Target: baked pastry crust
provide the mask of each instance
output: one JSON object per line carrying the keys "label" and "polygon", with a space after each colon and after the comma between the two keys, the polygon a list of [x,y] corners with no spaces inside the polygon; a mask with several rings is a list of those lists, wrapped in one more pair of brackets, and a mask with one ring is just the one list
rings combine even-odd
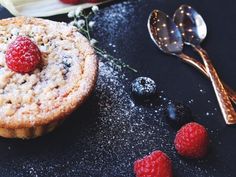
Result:
{"label": "baked pastry crust", "polygon": [[[91,93],[95,86],[98,69],[98,63],[96,55],[88,40],[78,32],[76,28],[66,24],[38,18],[26,17],[16,17],[0,20],[0,136],[10,138],[21,138],[25,139],[37,137],[51,131],[61,124],[68,115],[82,104]],[[30,74],[22,74],[16,73],[7,68],[5,61],[5,52],[7,45],[19,35],[29,36],[39,47],[42,53],[43,62],[41,66]]]}

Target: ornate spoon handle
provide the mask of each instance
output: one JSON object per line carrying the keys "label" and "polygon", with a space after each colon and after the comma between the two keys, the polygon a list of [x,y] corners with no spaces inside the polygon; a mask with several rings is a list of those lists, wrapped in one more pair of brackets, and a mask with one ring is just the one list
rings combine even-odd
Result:
{"label": "ornate spoon handle", "polygon": [[215,93],[217,97],[218,102],[221,109],[221,111],[226,122],[226,124],[235,124],[236,122],[236,113],[229,99],[228,95],[223,86],[216,71],[209,58],[205,50],[198,46],[196,46],[195,49],[200,55],[202,58],[207,72],[209,76],[213,86]]}
{"label": "ornate spoon handle", "polygon": [[[191,57],[183,53],[182,53],[178,55],[176,55],[180,58],[185,62],[193,66],[202,72],[205,76],[210,77],[207,72],[206,69],[202,63]],[[228,94],[228,95],[232,101],[236,104],[236,92],[229,87],[229,86],[222,82],[223,85]]]}

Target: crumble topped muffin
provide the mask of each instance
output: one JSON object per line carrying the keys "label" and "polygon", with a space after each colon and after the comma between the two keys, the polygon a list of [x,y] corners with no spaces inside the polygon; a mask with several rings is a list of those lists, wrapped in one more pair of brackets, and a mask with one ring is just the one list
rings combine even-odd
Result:
{"label": "crumble topped muffin", "polygon": [[[58,125],[64,120],[65,116],[69,114],[85,100],[91,92],[95,85],[97,74],[97,59],[93,49],[85,37],[80,34],[75,27],[70,26],[66,24],[37,18],[23,17],[17,17],[0,20],[0,136],[11,138],[33,138],[53,130]],[[42,55],[42,59],[38,66],[32,72],[23,74],[15,72],[8,68],[6,62],[5,55],[8,45],[15,40],[19,36],[27,36],[37,45],[40,50]]]}

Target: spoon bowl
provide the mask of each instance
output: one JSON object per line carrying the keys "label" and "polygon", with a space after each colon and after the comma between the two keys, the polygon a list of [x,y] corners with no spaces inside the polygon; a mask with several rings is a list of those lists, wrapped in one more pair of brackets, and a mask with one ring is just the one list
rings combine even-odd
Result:
{"label": "spoon bowl", "polygon": [[151,13],[148,20],[148,29],[151,37],[155,44],[164,52],[169,54],[176,55],[182,52],[183,48],[183,42],[181,34],[178,28],[171,18],[163,12],[158,10],[155,10],[151,12]]}
{"label": "spoon bowl", "polygon": [[175,12],[175,13],[173,17],[175,24],[177,24],[178,27],[181,32],[183,38],[185,43],[189,45],[193,45],[197,46],[206,38],[207,32],[207,27],[205,22],[201,15],[189,5],[181,5]]}

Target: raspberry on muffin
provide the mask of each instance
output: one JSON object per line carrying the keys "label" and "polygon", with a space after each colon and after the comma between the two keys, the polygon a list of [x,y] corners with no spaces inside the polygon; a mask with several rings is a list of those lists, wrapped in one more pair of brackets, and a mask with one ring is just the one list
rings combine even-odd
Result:
{"label": "raspberry on muffin", "polygon": [[41,53],[37,45],[27,37],[23,36],[18,36],[8,47],[7,51],[6,52],[6,62],[8,67],[12,70],[16,72],[23,73],[27,73],[33,71],[40,62],[41,60]]}

